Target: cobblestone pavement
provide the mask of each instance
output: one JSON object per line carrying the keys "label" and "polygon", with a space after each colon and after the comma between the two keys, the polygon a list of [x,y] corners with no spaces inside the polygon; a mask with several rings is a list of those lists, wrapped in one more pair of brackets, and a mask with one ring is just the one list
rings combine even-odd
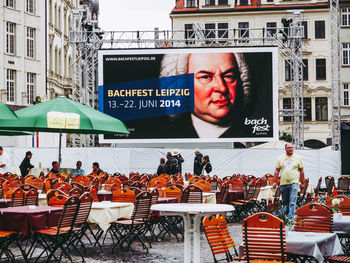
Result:
{"label": "cobblestone pavement", "polygon": [[[140,243],[135,242],[132,246],[135,252],[116,250],[114,254],[111,250],[111,245],[106,245],[101,253],[97,248],[87,245],[87,250],[85,256],[85,262],[94,263],[101,262],[108,263],[136,262],[147,263],[183,262],[183,254],[184,244],[182,238],[178,243],[175,237],[167,237],[164,241],[152,242],[152,248],[150,248],[148,253],[143,249]],[[210,262],[214,262],[212,254],[204,233],[201,233],[201,262],[205,263]],[[242,230],[241,224],[229,224],[229,228],[231,235],[237,246],[242,242]],[[74,252],[71,253],[74,262],[82,262],[81,258]],[[106,244],[111,244],[112,239],[108,238],[106,240]],[[63,258],[62,262],[69,262],[68,260]],[[19,260],[18,262],[23,262]]]}

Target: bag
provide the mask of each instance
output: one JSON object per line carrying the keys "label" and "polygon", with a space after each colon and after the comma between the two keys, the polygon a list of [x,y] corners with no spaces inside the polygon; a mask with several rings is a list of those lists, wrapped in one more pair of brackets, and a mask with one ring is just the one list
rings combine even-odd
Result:
{"label": "bag", "polygon": [[208,174],[212,171],[212,167],[210,163],[209,162],[205,164],[204,168],[205,170]]}
{"label": "bag", "polygon": [[177,158],[176,157],[172,157],[170,160],[170,166],[169,164],[170,169],[170,173],[173,174],[178,173],[179,171],[179,162]]}

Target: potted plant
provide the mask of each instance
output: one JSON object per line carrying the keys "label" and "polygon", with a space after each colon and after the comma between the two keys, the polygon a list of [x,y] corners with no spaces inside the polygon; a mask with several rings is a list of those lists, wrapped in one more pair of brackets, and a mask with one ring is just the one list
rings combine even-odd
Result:
{"label": "potted plant", "polygon": [[340,200],[338,198],[334,198],[332,201],[332,208],[334,215],[333,213],[333,218],[336,219],[341,219],[342,215],[343,214],[339,212],[339,208]]}

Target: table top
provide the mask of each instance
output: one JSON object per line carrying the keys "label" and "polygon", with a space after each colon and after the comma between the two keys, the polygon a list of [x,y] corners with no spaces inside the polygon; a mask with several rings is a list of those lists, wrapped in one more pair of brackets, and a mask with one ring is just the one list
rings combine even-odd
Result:
{"label": "table top", "polygon": [[0,203],[4,203],[11,202],[11,199],[0,199]]}
{"label": "table top", "polygon": [[110,191],[104,190],[100,190],[96,193],[99,194],[104,194],[109,195],[107,194],[112,194],[112,192]]}
{"label": "table top", "polygon": [[49,213],[58,211],[62,211],[64,209],[61,207],[50,207],[48,206],[44,207],[40,206],[36,206],[32,205],[33,206],[22,206],[16,207],[0,208],[0,213],[1,215],[6,214],[25,214],[44,213]]}
{"label": "table top", "polygon": [[303,232],[293,231],[289,231],[286,237],[286,242],[289,243],[316,243],[324,241],[335,236],[337,235],[335,233],[331,233],[311,232]]}
{"label": "table top", "polygon": [[163,212],[177,212],[186,213],[190,212],[205,213],[217,213],[233,211],[234,209],[235,208],[231,205],[221,204],[194,204],[182,203],[174,204],[169,203],[165,204],[156,204],[151,206],[151,210]]}
{"label": "table top", "polygon": [[161,203],[166,203],[174,201],[176,201],[177,204],[177,199],[178,201],[177,197],[158,197],[158,202]]}
{"label": "table top", "polygon": [[123,202],[115,202],[107,201],[103,201],[101,202],[93,202],[92,205],[92,209],[97,209],[114,208],[126,207],[132,205],[133,205],[133,203]]}

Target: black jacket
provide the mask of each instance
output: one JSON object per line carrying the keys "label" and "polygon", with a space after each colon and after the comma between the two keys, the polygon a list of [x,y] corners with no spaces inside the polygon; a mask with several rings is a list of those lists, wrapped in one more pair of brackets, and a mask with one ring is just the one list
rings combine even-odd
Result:
{"label": "black jacket", "polygon": [[30,163],[30,159],[26,157],[25,157],[19,167],[21,172],[21,174],[24,178],[27,174],[28,176],[29,171],[26,169],[30,168],[30,169],[35,167]]}
{"label": "black jacket", "polygon": [[194,174],[199,175],[201,175],[202,169],[202,160],[203,154],[199,153],[196,157],[195,155],[194,162]]}
{"label": "black jacket", "polygon": [[157,170],[157,174],[160,175],[164,173],[166,173],[166,166],[164,162],[163,164],[161,164],[159,165]]}
{"label": "black jacket", "polygon": [[206,162],[208,163],[203,164],[203,171],[204,169],[207,173],[208,174],[212,171],[212,167],[210,163],[211,162]]}

